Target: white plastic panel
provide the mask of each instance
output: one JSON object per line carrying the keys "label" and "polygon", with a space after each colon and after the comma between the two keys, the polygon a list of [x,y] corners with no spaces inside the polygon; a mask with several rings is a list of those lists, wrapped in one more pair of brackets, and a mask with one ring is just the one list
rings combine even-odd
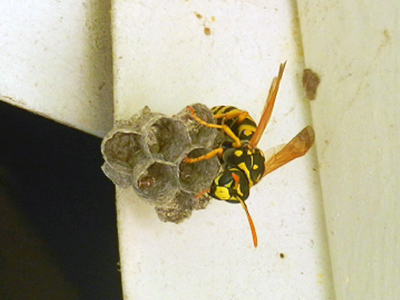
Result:
{"label": "white plastic panel", "polygon": [[400,299],[400,260],[399,256],[400,214],[400,135],[400,87],[399,83],[400,73],[400,1],[392,0],[383,2],[365,0],[361,1],[338,0],[334,1],[299,0],[299,13],[301,24],[306,65],[320,75],[321,81],[316,100],[312,104],[313,117],[316,133],[319,165],[329,238],[336,295],[338,300],[351,300]]}
{"label": "white plastic panel", "polygon": [[0,99],[68,125],[101,137],[112,127],[112,79],[110,27],[109,14],[110,4],[105,1],[83,1],[79,0],[61,1],[23,1],[1,0],[0,5],[0,70]]}
{"label": "white plastic panel", "polygon": [[[297,160],[270,175],[252,189],[248,205],[258,231],[259,247],[254,249],[245,214],[240,206],[213,200],[205,210],[193,212],[192,218],[178,225],[160,222],[152,208],[138,199],[131,189],[118,190],[117,197],[122,279],[125,299],[333,299],[329,257],[315,154],[314,149],[305,157]],[[172,115],[191,103],[201,102],[211,107],[218,104],[233,105],[248,110],[255,119],[259,120],[272,78],[277,74],[280,62],[288,62],[273,118],[260,145],[263,150],[287,142],[305,126],[311,123],[307,100],[303,96],[301,81],[303,62],[296,7],[292,1],[193,1],[173,0],[163,3],[156,1],[114,1],[112,7],[115,94],[115,119],[127,119],[147,104],[152,110]]]}

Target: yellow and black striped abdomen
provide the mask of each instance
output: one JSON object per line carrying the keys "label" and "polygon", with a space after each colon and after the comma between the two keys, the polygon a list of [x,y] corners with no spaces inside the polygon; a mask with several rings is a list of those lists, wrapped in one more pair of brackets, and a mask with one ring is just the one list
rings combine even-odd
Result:
{"label": "yellow and black striped abdomen", "polygon": [[256,130],[257,126],[253,119],[249,116],[247,112],[236,108],[232,106],[220,106],[211,108],[214,115],[219,115],[229,113],[237,113],[238,116],[233,118],[220,118],[216,119],[216,123],[220,125],[223,124],[228,125],[234,134],[242,141],[250,141]]}

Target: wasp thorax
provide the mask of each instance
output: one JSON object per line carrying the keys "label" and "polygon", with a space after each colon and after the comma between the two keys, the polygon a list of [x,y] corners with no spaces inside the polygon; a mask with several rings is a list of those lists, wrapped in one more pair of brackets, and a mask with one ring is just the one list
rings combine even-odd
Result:
{"label": "wasp thorax", "polygon": [[260,181],[262,177],[265,170],[265,158],[263,153],[260,149],[256,148],[249,148],[247,144],[243,144],[240,148],[231,148],[226,150],[223,155],[223,159],[226,164],[235,166],[244,172],[248,179],[250,186],[252,186]]}

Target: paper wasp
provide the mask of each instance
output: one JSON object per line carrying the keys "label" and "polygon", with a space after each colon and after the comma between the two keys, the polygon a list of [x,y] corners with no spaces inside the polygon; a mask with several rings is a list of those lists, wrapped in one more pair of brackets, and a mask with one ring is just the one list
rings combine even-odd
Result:
{"label": "paper wasp", "polygon": [[195,163],[202,160],[209,159],[217,155],[221,161],[222,167],[220,172],[212,183],[210,189],[203,192],[196,197],[200,197],[207,194],[216,199],[226,201],[232,203],[241,203],[247,215],[253,238],[254,246],[257,247],[258,242],[255,227],[244,200],[248,198],[250,188],[257,183],[266,175],[296,158],[300,157],[306,154],[313,144],[315,136],[312,127],[307,126],[300,132],[287,144],[270,158],[266,160],[262,151],[257,146],[270,119],[272,114],[279,87],[283,74],[286,62],[280,65],[278,76],[273,79],[261,119],[258,126],[245,110],[243,111],[231,106],[224,106],[214,107],[212,110],[216,124],[208,123],[198,117],[192,107],[186,107],[190,112],[193,119],[205,126],[223,130],[226,135],[226,141],[218,148],[206,154],[196,158],[186,158],[185,163]]}

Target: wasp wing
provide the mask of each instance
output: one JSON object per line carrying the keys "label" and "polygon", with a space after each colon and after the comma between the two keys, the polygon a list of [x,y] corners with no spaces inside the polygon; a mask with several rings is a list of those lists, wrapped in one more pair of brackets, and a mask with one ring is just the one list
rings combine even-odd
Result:
{"label": "wasp wing", "polygon": [[296,158],[300,157],[306,154],[313,144],[315,139],[315,134],[313,128],[308,126],[301,131],[287,144],[270,158],[266,161],[265,166],[265,171],[263,176],[268,174],[291,161]]}
{"label": "wasp wing", "polygon": [[281,63],[279,71],[278,76],[273,79],[269,92],[262,116],[255,132],[252,138],[249,143],[249,147],[255,148],[258,144],[262,136],[265,129],[269,122],[272,115],[273,110],[280,84],[286,64],[286,62],[282,64]]}

